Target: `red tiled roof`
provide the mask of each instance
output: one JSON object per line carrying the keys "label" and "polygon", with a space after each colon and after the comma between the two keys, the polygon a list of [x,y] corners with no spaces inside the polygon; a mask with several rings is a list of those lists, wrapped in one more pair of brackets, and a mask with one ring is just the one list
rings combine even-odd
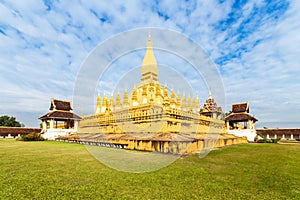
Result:
{"label": "red tiled roof", "polygon": [[224,119],[226,120],[224,121],[233,121],[238,122],[252,120],[256,121],[258,120],[249,114],[247,113],[232,113]]}
{"label": "red tiled roof", "polygon": [[232,104],[232,111],[233,113],[237,113],[244,112],[249,113],[249,106],[247,102],[246,103]]}
{"label": "red tiled roof", "polygon": [[51,103],[49,111],[50,110],[55,110],[53,109],[59,110],[63,110],[68,111],[72,110],[71,102],[69,101],[58,100],[56,99],[51,99]]}
{"label": "red tiled roof", "polygon": [[65,119],[80,120],[83,118],[78,115],[70,111],[63,111],[55,110],[57,111],[52,111],[38,118],[41,120],[48,119]]}
{"label": "red tiled roof", "polygon": [[0,136],[8,136],[6,135],[11,134],[11,136],[18,136],[18,134],[27,134],[35,132],[33,133],[39,133],[41,132],[41,128],[29,128],[13,127],[0,127]]}
{"label": "red tiled roof", "polygon": [[300,128],[284,128],[280,129],[258,129],[256,130],[258,134],[264,134],[262,135],[271,134],[287,134],[285,135],[290,134],[300,134]]}

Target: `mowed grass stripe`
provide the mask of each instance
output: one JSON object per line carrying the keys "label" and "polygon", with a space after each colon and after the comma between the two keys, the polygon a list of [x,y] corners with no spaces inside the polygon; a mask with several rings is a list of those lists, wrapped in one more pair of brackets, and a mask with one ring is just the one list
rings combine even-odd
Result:
{"label": "mowed grass stripe", "polygon": [[229,147],[210,152],[205,158],[200,159],[198,155],[193,155],[179,159],[172,164],[157,171],[146,173],[136,174],[117,171],[104,165],[97,160],[86,150],[85,146],[76,144],[53,142],[22,142],[13,140],[1,139],[0,144],[0,199],[109,199],[211,199],[296,199],[300,197],[299,189],[300,177],[300,145],[264,144],[249,144]]}

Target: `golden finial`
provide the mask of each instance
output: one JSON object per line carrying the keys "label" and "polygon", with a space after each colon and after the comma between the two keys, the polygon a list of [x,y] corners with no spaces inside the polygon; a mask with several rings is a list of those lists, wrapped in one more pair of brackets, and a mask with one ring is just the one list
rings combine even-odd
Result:
{"label": "golden finial", "polygon": [[121,98],[119,90],[116,98],[116,106],[119,107],[121,106]]}
{"label": "golden finial", "polygon": [[100,98],[100,93],[98,91],[97,101],[97,105],[100,105],[101,97]]}
{"label": "golden finial", "polygon": [[103,106],[107,106],[108,104],[108,100],[106,96],[106,93],[104,91],[103,103],[102,104]]}
{"label": "golden finial", "polygon": [[200,107],[200,101],[197,95],[195,103],[196,104],[195,107],[198,108]]}
{"label": "golden finial", "polygon": [[101,99],[100,94],[98,91],[97,102],[96,109],[96,113],[100,113],[101,111]]}
{"label": "golden finial", "polygon": [[175,98],[175,94],[173,89],[172,89],[170,94],[170,98],[173,99]]}
{"label": "golden finial", "polygon": [[110,100],[110,106],[114,106],[114,99],[113,95],[111,95]]}
{"label": "golden finial", "polygon": [[182,107],[185,108],[186,106],[186,96],[184,92],[182,100]]}
{"label": "golden finial", "polygon": [[179,101],[180,101],[181,97],[179,92],[178,90],[176,100]]}
{"label": "golden finial", "polygon": [[125,89],[123,97],[123,105],[127,106],[128,104],[129,106],[128,94],[127,89]]}
{"label": "golden finial", "polygon": [[[157,81],[158,70],[157,66],[157,62],[153,52],[152,45],[151,37],[152,36],[148,35],[148,39],[145,56],[144,56],[141,69],[142,76],[141,80],[146,81]],[[150,72],[150,77],[149,75]]]}

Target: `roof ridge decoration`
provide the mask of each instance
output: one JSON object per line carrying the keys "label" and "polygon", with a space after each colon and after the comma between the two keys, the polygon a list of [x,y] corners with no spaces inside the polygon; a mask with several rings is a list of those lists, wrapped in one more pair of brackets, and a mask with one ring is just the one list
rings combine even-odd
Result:
{"label": "roof ridge decoration", "polygon": [[249,102],[241,102],[243,103],[238,103],[232,104],[232,111],[225,119],[225,121],[244,121],[251,120],[258,121],[254,116],[249,113]]}
{"label": "roof ridge decoration", "polygon": [[61,100],[53,98],[51,98],[51,104],[49,110],[64,110],[68,111],[73,110],[72,104],[71,101],[65,100]]}
{"label": "roof ridge decoration", "polygon": [[232,113],[249,113],[249,102],[241,102],[243,103],[238,103],[232,104]]}

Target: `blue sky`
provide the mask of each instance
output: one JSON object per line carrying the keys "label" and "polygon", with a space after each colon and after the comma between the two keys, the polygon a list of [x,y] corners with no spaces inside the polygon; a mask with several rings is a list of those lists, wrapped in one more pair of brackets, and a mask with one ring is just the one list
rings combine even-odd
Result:
{"label": "blue sky", "polygon": [[[54,1],[22,0],[6,1],[0,0],[0,81],[1,85],[0,94],[0,115],[6,114],[16,116],[18,120],[28,126],[39,126],[37,117],[48,111],[51,97],[72,100],[74,84],[78,73],[82,64],[93,49],[106,40],[117,34],[133,29],[148,27],[164,28],[176,31],[195,41],[205,50],[220,72],[224,86],[226,102],[223,110],[228,111],[232,103],[248,101],[250,105],[250,112],[259,119],[258,127],[299,127],[300,123],[300,46],[300,1],[271,0],[267,1],[228,1],[224,0],[188,1],[140,1],[111,1],[107,2],[90,0],[78,1]],[[199,91],[199,97],[203,103],[207,97]],[[158,61],[161,56],[157,53]]]}

